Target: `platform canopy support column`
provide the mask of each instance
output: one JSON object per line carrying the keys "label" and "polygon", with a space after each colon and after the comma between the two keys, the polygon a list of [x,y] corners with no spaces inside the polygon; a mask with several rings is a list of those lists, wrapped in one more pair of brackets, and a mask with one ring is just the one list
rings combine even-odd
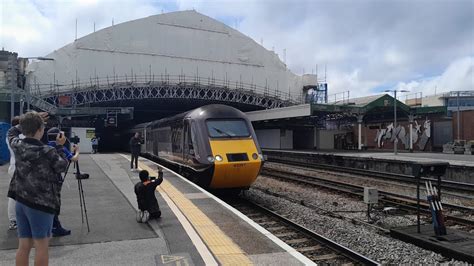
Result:
{"label": "platform canopy support column", "polygon": [[362,150],[362,137],[361,135],[362,131],[361,129],[364,115],[363,117],[363,115],[359,115],[357,116],[358,130],[358,149],[359,151]]}
{"label": "platform canopy support column", "polygon": [[409,148],[410,152],[413,152],[413,128],[414,116],[415,115],[411,114],[408,116],[409,120]]}

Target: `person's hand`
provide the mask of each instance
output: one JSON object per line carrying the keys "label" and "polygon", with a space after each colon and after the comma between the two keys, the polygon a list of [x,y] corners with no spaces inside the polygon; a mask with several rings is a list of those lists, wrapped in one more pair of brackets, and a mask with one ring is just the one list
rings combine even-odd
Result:
{"label": "person's hand", "polygon": [[56,144],[59,145],[64,145],[65,141],[66,143],[66,138],[63,131],[62,131],[57,135],[56,140]]}
{"label": "person's hand", "polygon": [[73,144],[71,150],[74,154],[76,151],[78,151],[78,146],[75,144]]}
{"label": "person's hand", "polygon": [[43,122],[47,122],[49,118],[49,114],[46,112],[40,112],[39,114],[43,120]]}

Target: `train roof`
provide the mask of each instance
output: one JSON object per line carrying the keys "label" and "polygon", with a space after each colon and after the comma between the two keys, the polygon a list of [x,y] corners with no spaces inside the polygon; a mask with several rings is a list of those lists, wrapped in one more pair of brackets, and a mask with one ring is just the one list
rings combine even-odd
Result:
{"label": "train roof", "polygon": [[146,123],[141,123],[134,126],[134,128],[141,128],[145,127],[149,124],[153,122],[144,122]]}
{"label": "train roof", "polygon": [[210,118],[242,118],[246,119],[246,115],[239,110],[233,107],[225,105],[219,104],[211,104],[194,109],[190,111],[186,112],[170,117],[154,121],[150,123],[150,126],[154,126],[159,124],[163,124],[172,123],[173,121],[186,119],[186,118],[203,121]]}
{"label": "train roof", "polygon": [[211,118],[244,118],[247,116],[243,112],[233,107],[227,105],[217,104],[211,104],[213,105],[208,105],[200,107],[189,112],[187,116],[190,118],[198,120],[205,120]]}

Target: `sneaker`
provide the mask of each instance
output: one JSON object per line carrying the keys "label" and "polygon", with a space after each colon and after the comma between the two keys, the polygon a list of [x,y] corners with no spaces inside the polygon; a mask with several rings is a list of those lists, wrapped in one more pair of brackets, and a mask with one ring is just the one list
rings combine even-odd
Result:
{"label": "sneaker", "polygon": [[69,235],[71,234],[71,230],[68,230],[61,227],[57,227],[52,229],[52,233],[53,237],[57,237]]}
{"label": "sneaker", "polygon": [[11,220],[9,224],[9,230],[13,230],[17,229],[17,224],[15,220]]}

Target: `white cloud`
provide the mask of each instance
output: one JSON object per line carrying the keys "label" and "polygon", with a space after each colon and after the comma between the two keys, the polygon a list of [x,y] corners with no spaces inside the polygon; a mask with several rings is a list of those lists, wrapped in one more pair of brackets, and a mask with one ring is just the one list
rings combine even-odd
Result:
{"label": "white cloud", "polygon": [[148,1],[142,0],[135,1],[131,0],[125,0],[113,1],[109,0],[65,1],[57,0],[51,1],[17,0],[6,0],[2,2],[3,10],[1,20],[1,45],[7,50],[18,52],[20,56],[26,57],[31,56],[43,56],[73,41],[75,37],[75,28],[76,18],[78,22],[78,38],[94,31],[94,21],[97,30],[111,25],[113,19],[115,24],[160,13],[161,8]]}
{"label": "white cloud", "polygon": [[396,85],[394,89],[407,90],[411,93],[421,92],[424,96],[438,93],[461,90],[467,91],[468,90],[474,90],[474,57],[471,56],[458,59],[451,63],[444,71],[441,75],[424,79],[425,80],[414,80],[406,82],[401,82]]}

